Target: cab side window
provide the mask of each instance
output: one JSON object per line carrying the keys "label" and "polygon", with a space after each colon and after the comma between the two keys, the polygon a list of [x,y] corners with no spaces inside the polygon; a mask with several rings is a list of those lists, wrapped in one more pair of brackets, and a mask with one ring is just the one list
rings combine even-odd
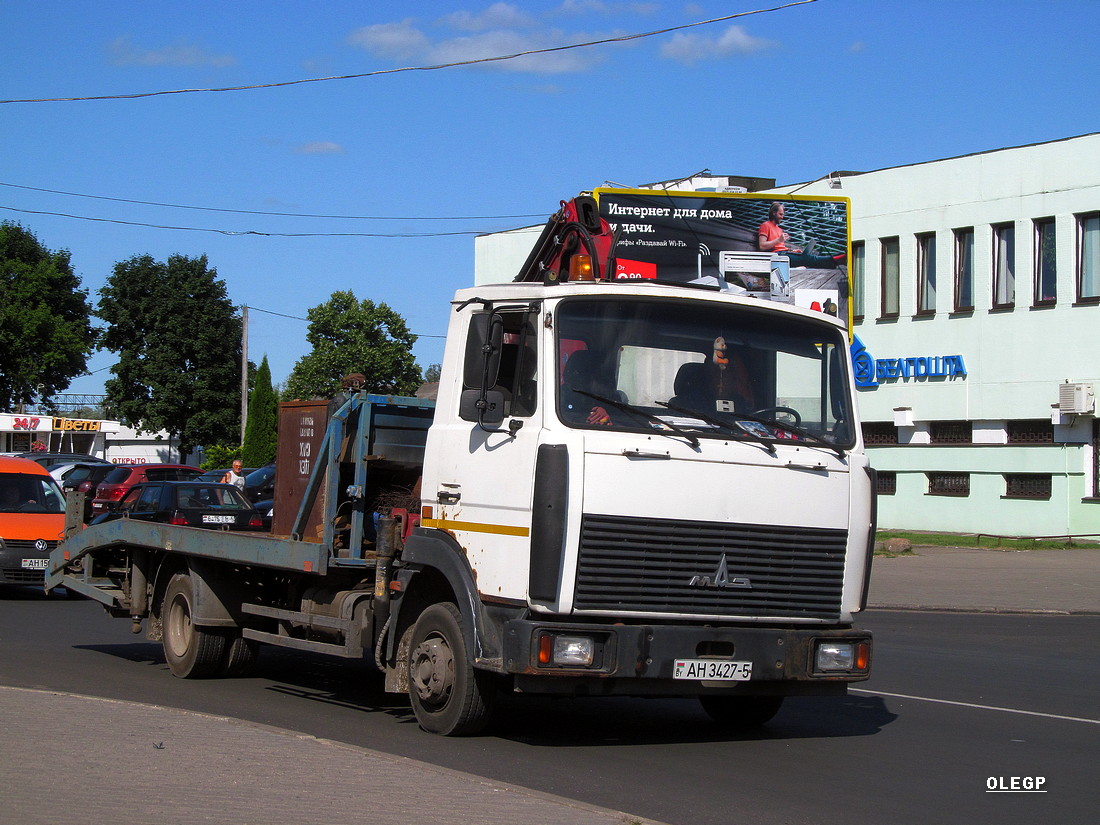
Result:
{"label": "cab side window", "polygon": [[[537,339],[534,321],[536,315],[520,311],[507,311],[496,314],[503,323],[503,332],[496,384],[488,389],[501,392],[505,399],[505,417],[529,417],[535,413],[537,406]],[[471,347],[466,353],[467,365],[474,368],[473,375],[483,356],[481,350]]]}

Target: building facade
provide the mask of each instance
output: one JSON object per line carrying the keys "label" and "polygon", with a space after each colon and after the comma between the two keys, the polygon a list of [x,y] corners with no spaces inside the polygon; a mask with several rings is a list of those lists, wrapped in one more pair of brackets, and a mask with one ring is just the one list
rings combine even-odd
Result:
{"label": "building facade", "polygon": [[79,418],[41,414],[6,414],[0,414],[0,454],[30,452],[37,442],[43,452],[67,452],[91,455],[118,464],[175,463],[179,461],[179,453],[166,432],[152,433],[140,432],[117,421]]}
{"label": "building facade", "polygon": [[[1093,392],[1100,390],[1100,361],[1092,334],[1100,320],[1100,133],[861,173],[837,172],[812,182],[765,190],[768,194],[843,195],[851,200],[852,352],[868,454],[879,473],[879,525],[884,528],[1022,536],[1100,535],[1100,435]],[[530,250],[539,227],[479,237],[474,250],[477,284],[511,279]],[[714,189],[715,177],[666,185],[678,189]]]}
{"label": "building facade", "polygon": [[[1100,133],[1079,137],[864,173],[835,175],[852,204],[853,354],[868,452],[879,473],[879,519],[882,527],[1019,536],[1100,535],[1100,440],[1093,394],[1100,385],[1100,362],[1093,336],[1100,314]],[[828,191],[828,180],[805,186],[806,193]]]}

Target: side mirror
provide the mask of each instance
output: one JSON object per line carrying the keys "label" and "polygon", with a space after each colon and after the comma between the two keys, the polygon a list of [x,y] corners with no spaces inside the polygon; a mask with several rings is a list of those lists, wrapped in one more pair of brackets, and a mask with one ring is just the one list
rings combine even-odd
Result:
{"label": "side mirror", "polygon": [[494,390],[484,392],[484,401],[482,401],[482,391],[478,389],[469,389],[461,391],[459,417],[465,421],[490,425],[500,424],[504,418],[504,396],[502,392]]}
{"label": "side mirror", "polygon": [[503,320],[498,313],[481,313],[472,316],[467,338],[463,378],[464,385],[469,388],[488,388],[494,386],[498,378],[503,337]]}

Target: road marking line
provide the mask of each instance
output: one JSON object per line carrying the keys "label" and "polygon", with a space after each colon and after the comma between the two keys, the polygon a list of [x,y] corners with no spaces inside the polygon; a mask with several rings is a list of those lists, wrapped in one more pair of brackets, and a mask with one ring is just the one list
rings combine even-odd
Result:
{"label": "road marking line", "polygon": [[1100,725],[1100,720],[1060,715],[1025,710],[940,699],[911,695],[863,689],[849,688],[849,692],[914,700],[979,709],[997,711],[1060,720],[1079,722]]}

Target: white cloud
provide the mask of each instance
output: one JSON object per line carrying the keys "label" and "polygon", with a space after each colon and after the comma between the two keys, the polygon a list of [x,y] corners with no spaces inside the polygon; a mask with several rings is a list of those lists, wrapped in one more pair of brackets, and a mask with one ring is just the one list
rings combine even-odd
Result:
{"label": "white cloud", "polygon": [[585,14],[589,13],[612,14],[628,14],[649,15],[655,13],[659,8],[658,3],[644,2],[605,2],[605,0],[564,0],[556,11],[563,14]]}
{"label": "white cloud", "polygon": [[306,154],[313,155],[324,154],[328,155],[341,154],[345,153],[344,147],[337,143],[326,141],[315,141],[300,145],[294,150],[298,154]]}
{"label": "white cloud", "polygon": [[181,43],[156,49],[147,49],[136,47],[131,43],[129,36],[122,36],[111,42],[108,48],[112,64],[118,66],[202,66],[223,67],[236,64],[236,59],[231,55],[222,55],[214,54],[194,44]]}
{"label": "white cloud", "polygon": [[[557,47],[599,38],[595,36],[533,26],[532,21],[505,4],[499,3],[476,17],[465,13],[456,13],[442,19],[441,23],[476,33],[446,38],[434,42],[409,19],[396,23],[374,25],[358,29],[349,36],[349,42],[379,57],[415,62],[421,65],[441,65],[509,55]],[[505,71],[541,74],[562,74],[585,71],[603,60],[601,54],[592,49],[573,49],[526,56],[519,58],[488,63],[486,67]],[[507,24],[485,29],[490,23]]]}
{"label": "white cloud", "polygon": [[414,27],[412,18],[397,23],[377,24],[358,29],[349,36],[349,42],[370,52],[384,57],[406,59],[421,55],[431,47],[426,35]]}
{"label": "white cloud", "polygon": [[[548,31],[537,34],[526,34],[504,30],[498,30],[472,36],[441,41],[431,49],[430,58],[433,63],[442,64],[515,54],[556,46],[569,42],[561,31]],[[603,59],[595,51],[576,49],[538,54],[487,64],[487,66],[508,71],[541,74],[559,74],[585,71]]]}
{"label": "white cloud", "polygon": [[475,14],[468,11],[457,11],[443,18],[443,23],[464,31],[484,31],[497,28],[523,28],[533,25],[535,21],[531,17],[514,6],[503,2],[497,2],[479,14]]}
{"label": "white cloud", "polygon": [[662,57],[689,64],[705,60],[752,54],[773,47],[775,42],[751,36],[741,26],[733,25],[718,37],[708,37],[687,33],[677,33],[661,49]]}

